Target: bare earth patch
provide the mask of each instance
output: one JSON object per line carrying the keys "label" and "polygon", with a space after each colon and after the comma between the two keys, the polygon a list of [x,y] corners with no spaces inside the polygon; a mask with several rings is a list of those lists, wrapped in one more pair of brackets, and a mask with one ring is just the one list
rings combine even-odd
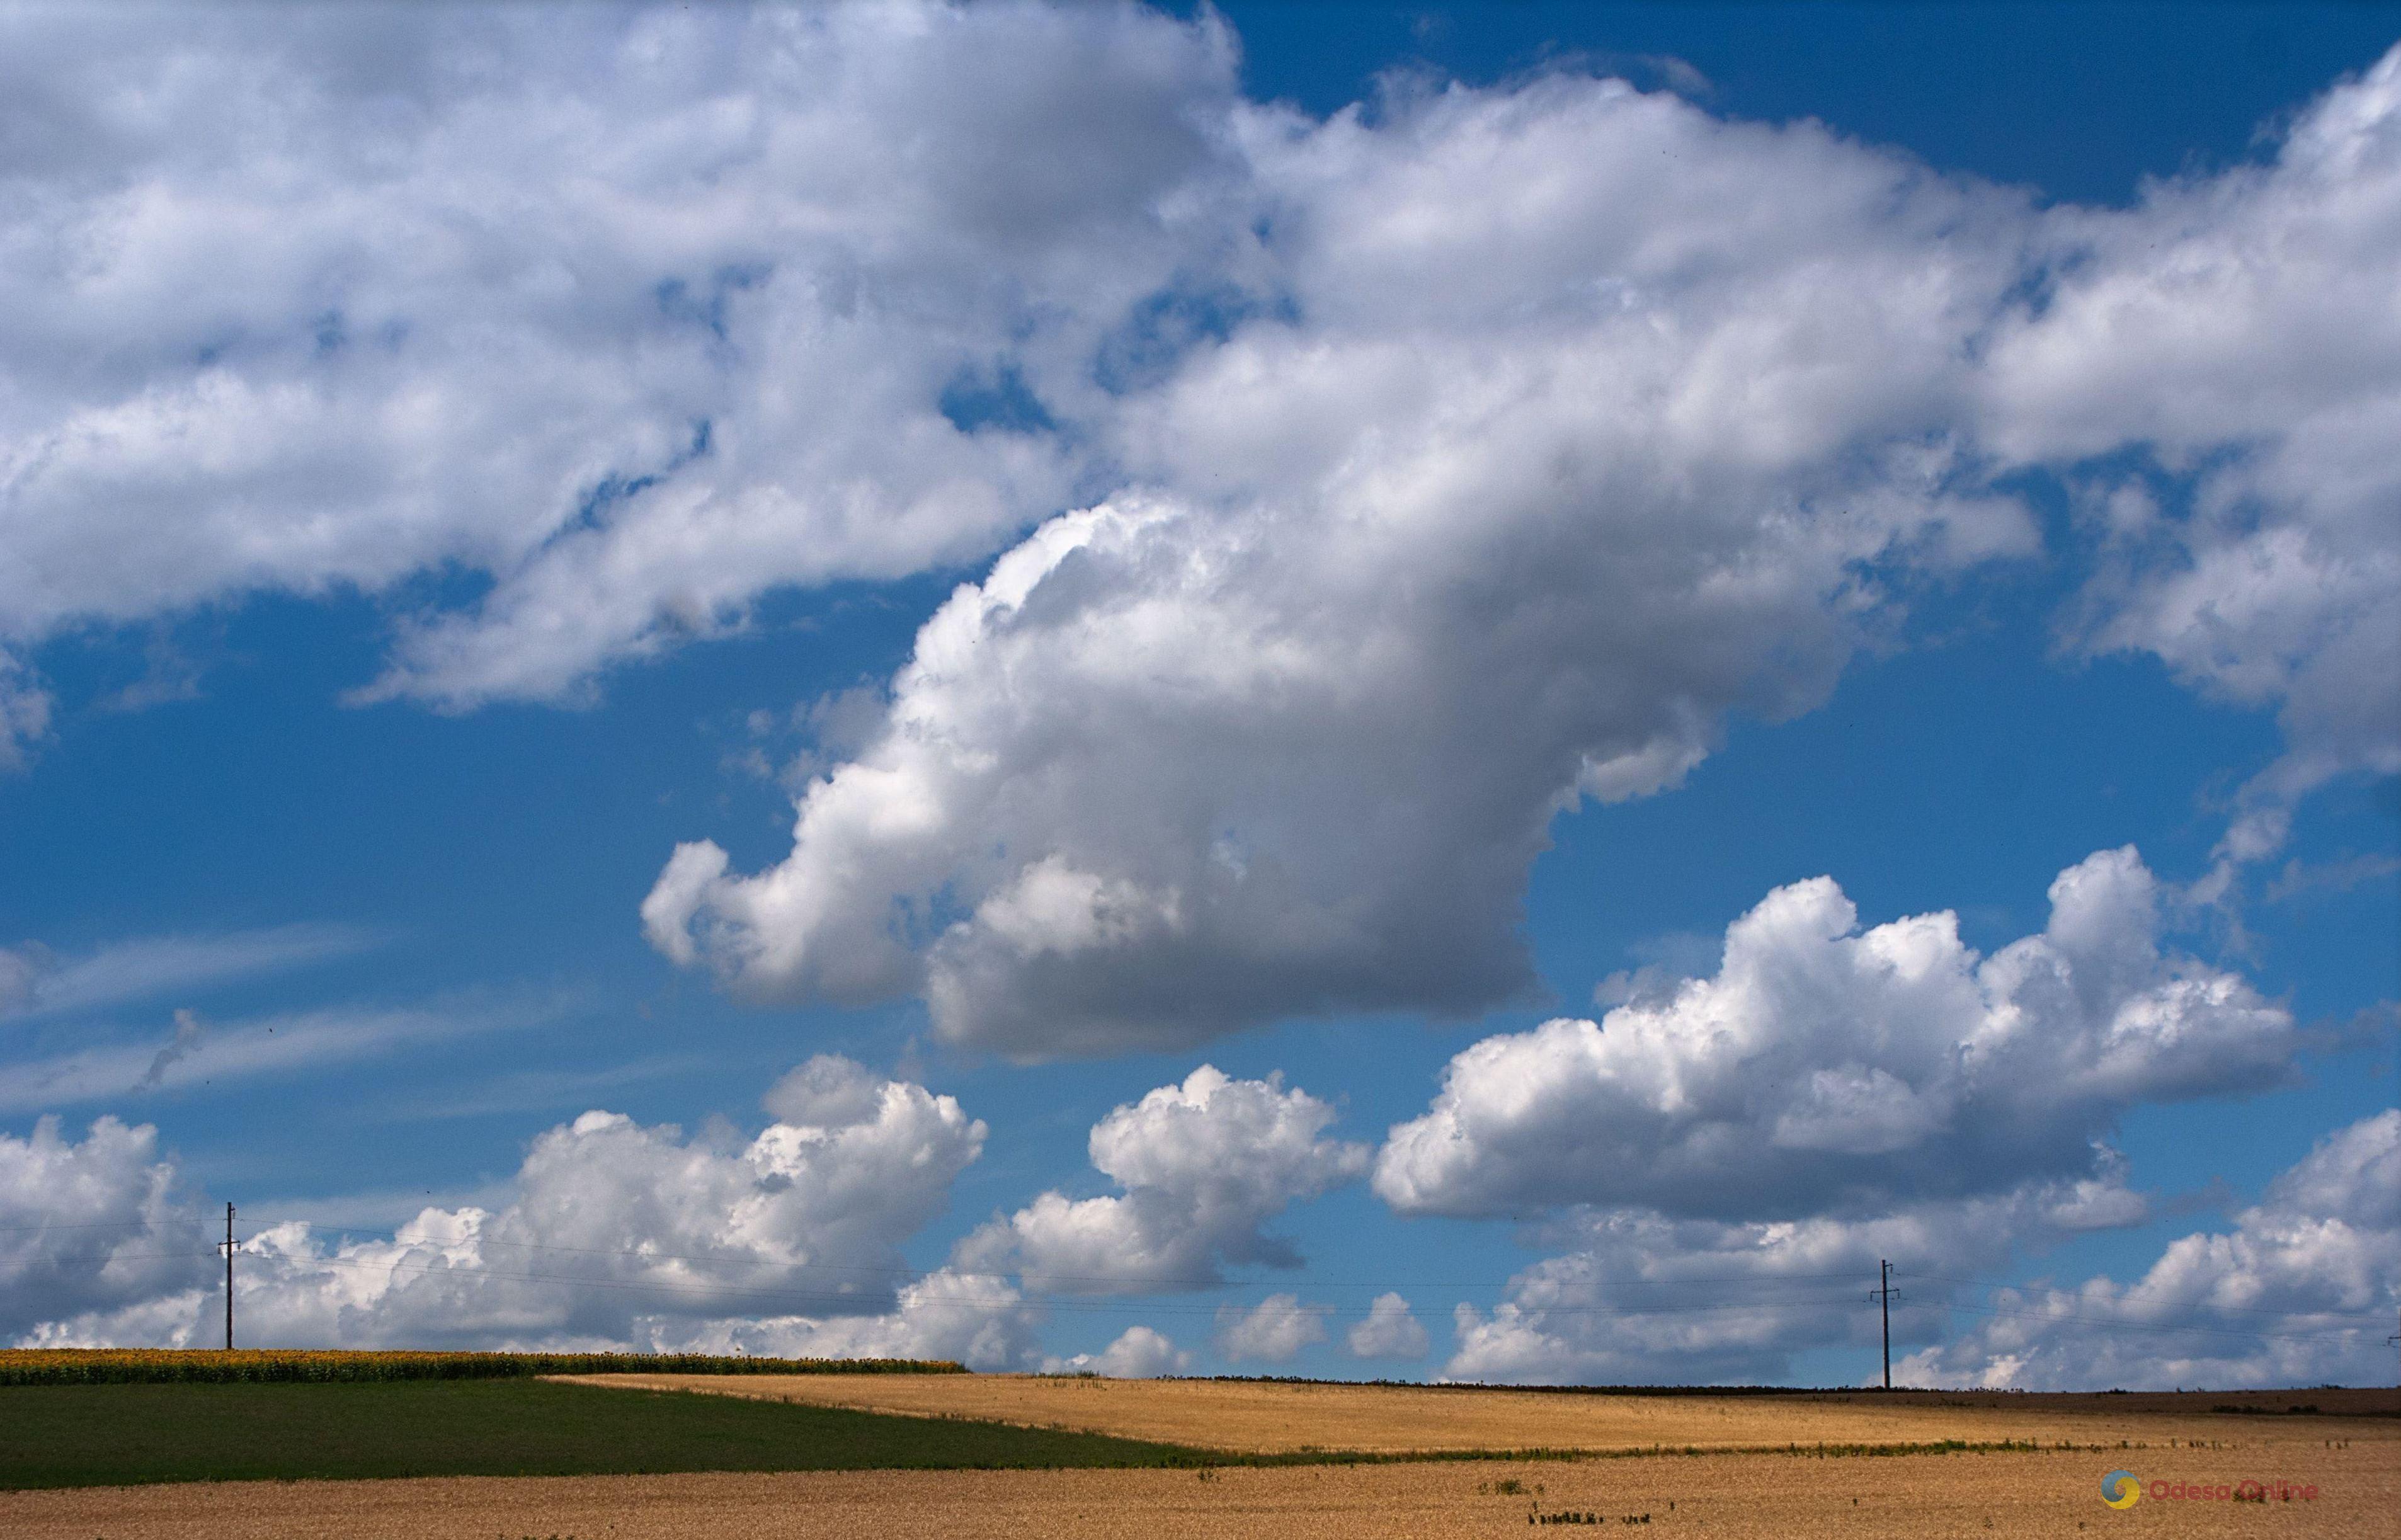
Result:
{"label": "bare earth patch", "polygon": [[565,1540],[689,1540],[952,1535],[1057,1540],[1128,1535],[1255,1540],[1262,1535],[1367,1535],[1434,1539],[1523,1534],[1530,1515],[1591,1514],[1620,1533],[1645,1514],[1644,1533],[1725,1536],[1977,1537],[2141,1530],[2193,1535],[2389,1536],[2401,1502],[2401,1465],[2389,1440],[2343,1442],[2280,1427],[2219,1449],[2126,1451],[2121,1462],[2139,1476],[2192,1481],[2279,1478],[2317,1483],[2319,1499],[2292,1503],[2143,1502],[2127,1514],[2102,1506],[2098,1480],[2120,1458],[2065,1451],[1843,1459],[1740,1455],[1169,1471],[1159,1470],[885,1472],[225,1484],[0,1493],[0,1531],[18,1540],[156,1540],[206,1533],[212,1540],[556,1536]]}
{"label": "bare earth patch", "polygon": [[[2321,1391],[2171,1396],[2009,1396],[1996,1393],[1833,1393],[1805,1396],[1622,1396],[1502,1390],[1190,1381],[1125,1381],[1005,1375],[613,1376],[579,1377],[581,1383],[679,1390],[1076,1430],[1242,1452],[1335,1450],[1382,1453],[1531,1450],[1748,1449],[1786,1445],[2031,1441],[2044,1443],[2166,1445],[2257,1437],[2322,1418],[2288,1416],[2287,1405],[2315,1405],[2327,1413],[2390,1412],[2396,1401],[2392,1391]],[[2389,1417],[2345,1426],[2401,1459],[2401,1421]],[[2261,1408],[2256,1416],[2213,1413],[2212,1404]]]}

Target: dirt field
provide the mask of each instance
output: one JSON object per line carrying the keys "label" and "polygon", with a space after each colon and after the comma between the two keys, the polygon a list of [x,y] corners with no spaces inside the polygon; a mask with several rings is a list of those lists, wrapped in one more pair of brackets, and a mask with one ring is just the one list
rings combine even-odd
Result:
{"label": "dirt field", "polygon": [[[2326,1421],[2285,1413],[2288,1405],[2315,1405],[2329,1414],[2391,1409],[2395,1392],[2359,1391],[2158,1396],[2015,1396],[1994,1394],[1829,1395],[1806,1397],[1570,1395],[1524,1391],[1187,1381],[1129,1381],[997,1375],[728,1377],[626,1375],[591,1377],[582,1382],[663,1388],[1065,1428],[1244,1452],[1276,1452],[1317,1449],[1392,1453],[1436,1451],[1740,1449],[1788,1445],[2018,1441],[2158,1447],[2248,1441]],[[2361,1422],[2346,1417],[2343,1436],[2379,1444],[2401,1464],[2401,1418]],[[2274,1409],[2253,1415],[2213,1414],[2206,1408],[2222,1404]]]}
{"label": "dirt field", "polygon": [[[213,1540],[409,1540],[536,1536],[564,1540],[785,1540],[944,1535],[1063,1540],[1130,1535],[1231,1540],[1287,1535],[1353,1535],[1430,1540],[1523,1534],[1530,1514],[1590,1513],[1623,1533],[1623,1519],[1649,1515],[1643,1533],[1748,1537],[1835,1535],[1911,1540],[1925,1537],[2136,1533],[2184,1535],[2391,1536],[2401,1504],[2401,1468],[2392,1442],[2314,1438],[2278,1425],[2234,1449],[1842,1458],[1736,1455],[1164,1471],[983,1471],[218,1484],[0,1493],[0,1531],[17,1540],[156,1540],[206,1533]],[[2322,1495],[2311,1502],[2143,1501],[2122,1514],[2102,1505],[2099,1478],[2120,1460],[2140,1477],[2213,1482],[2247,1477],[2315,1482]]]}

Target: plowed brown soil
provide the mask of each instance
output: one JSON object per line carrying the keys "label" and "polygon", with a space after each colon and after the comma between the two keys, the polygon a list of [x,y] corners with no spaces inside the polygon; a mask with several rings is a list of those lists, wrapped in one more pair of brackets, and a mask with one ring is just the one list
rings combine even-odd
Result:
{"label": "plowed brown soil", "polygon": [[[2365,1412],[2394,1407],[2394,1391],[2353,1391],[2141,1396],[1833,1393],[1804,1396],[1626,1396],[1416,1386],[1375,1386],[1214,1381],[1126,1381],[1004,1375],[619,1376],[583,1377],[578,1382],[692,1391],[1077,1430],[1242,1452],[1329,1450],[1387,1453],[1446,1451],[1749,1449],[1787,1445],[2032,1441],[2041,1443],[2169,1445],[2257,1437],[2275,1427],[2320,1421],[2285,1413],[2286,1405],[2314,1405],[2328,1412]],[[2357,1433],[2401,1461],[2401,1418],[2362,1422]],[[2212,1404],[2262,1408],[2253,1415],[2213,1413]]]}
{"label": "plowed brown soil", "polygon": [[[2079,1534],[2391,1536],[2401,1504],[2401,1468],[2392,1442],[2314,1439],[2281,1426],[2227,1448],[1827,1459],[1761,1454],[1167,1471],[982,1471],[223,1484],[0,1493],[0,1533],[18,1540],[157,1540],[203,1534],[213,1540],[353,1540],[556,1536],[562,1540],[830,1540],[834,1537],[993,1536],[997,1540],[1093,1540],[1103,1536],[1248,1540],[1268,1536],[1497,1537],[1526,1533],[1530,1516],[1589,1512],[1618,1533],[1647,1513],[1643,1534],[1727,1537],[1859,1536],[1868,1540]],[[2212,1482],[2248,1476],[2315,1481],[2316,1501],[2264,1504],[2144,1501],[2122,1514],[2101,1504],[2099,1478],[2120,1463],[2142,1476]]]}

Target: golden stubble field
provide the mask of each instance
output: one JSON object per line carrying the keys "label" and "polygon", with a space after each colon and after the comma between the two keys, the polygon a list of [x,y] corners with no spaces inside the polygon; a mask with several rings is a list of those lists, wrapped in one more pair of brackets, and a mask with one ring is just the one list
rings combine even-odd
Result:
{"label": "golden stubble field", "polygon": [[992,1536],[996,1540],[1091,1540],[1117,1536],[1255,1540],[1262,1536],[1374,1536],[1406,1540],[1462,1540],[1528,1533],[1530,1517],[1591,1513],[1614,1533],[1743,1539],[1843,1535],[1885,1540],[2007,1535],[2392,1536],[2401,1504],[2401,1473],[2390,1441],[2340,1448],[2280,1428],[2232,1450],[2145,1451],[2134,1471],[2190,1480],[2268,1474],[2317,1482],[2324,1495],[2310,1504],[2142,1503],[2120,1514],[2100,1503],[2099,1478],[2112,1462],[2090,1453],[2058,1451],[1833,1459],[1751,1454],[1193,1470],[879,1472],[232,1484],[0,1493],[0,1529],[16,1540],[158,1540],[203,1533],[216,1540],[409,1540],[536,1536],[564,1540],[833,1540],[837,1537]]}
{"label": "golden stubble field", "polygon": [[[2393,1409],[2396,1393],[2371,1391],[2119,1396],[2013,1396],[1998,1393],[1831,1393],[1803,1396],[1624,1396],[1475,1388],[1184,1380],[1133,1381],[1013,1375],[834,1375],[726,1377],[631,1374],[578,1378],[578,1382],[758,1397],[926,1416],[950,1416],[1099,1433],[1242,1452],[1336,1450],[1385,1454],[1460,1451],[1755,1449],[1788,1445],[1976,1442],[2175,1445],[2261,1437],[2288,1405],[2312,1404],[2332,1414]],[[2365,1436],[2401,1458],[2401,1419],[2362,1422]],[[2259,1407],[2261,1415],[2230,1416],[2206,1409],[2220,1403]]]}
{"label": "golden stubble field", "polygon": [[[1579,1457],[1170,1470],[838,1472],[185,1485],[0,1493],[0,1533],[15,1540],[154,1540],[206,1533],[213,1540],[422,1540],[429,1536],[614,1540],[788,1539],[948,1535],[1059,1540],[1123,1536],[1255,1540],[1261,1536],[1502,1537],[1571,1514],[1621,1532],[1722,1537],[2079,1535],[2394,1536],[2401,1506],[2401,1426],[2391,1392],[2024,1398],[1983,1394],[1750,1397],[1558,1395],[1506,1391],[1197,1382],[1108,1382],[994,1376],[747,1379],[613,1376],[595,1382],[677,1388],[1079,1428],[1255,1452],[1330,1447],[1379,1452],[1547,1448],[1589,1451]],[[2313,1484],[2321,1495],[2308,1502],[2150,1501],[2116,1513],[2101,1502],[2101,1476],[2121,1466],[2142,1478],[2213,1484],[2250,1479]],[[1934,1444],[1943,1439],[2015,1443],[2009,1451],[1822,1456],[1816,1446]],[[2210,1413],[2210,1404],[2249,1404],[2259,1415]],[[2283,1408],[2305,1401],[2321,1414],[2290,1415]]]}

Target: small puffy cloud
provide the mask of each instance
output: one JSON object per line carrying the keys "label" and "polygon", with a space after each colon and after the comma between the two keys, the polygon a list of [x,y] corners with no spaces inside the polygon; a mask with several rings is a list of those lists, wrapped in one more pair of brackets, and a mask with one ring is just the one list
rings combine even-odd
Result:
{"label": "small puffy cloud", "polygon": [[1166,1293],[1214,1282],[1221,1265],[1297,1266],[1300,1258],[1288,1243],[1267,1234],[1261,1227],[1290,1205],[1362,1176],[1369,1159],[1366,1147],[1323,1136],[1338,1114],[1332,1107],[1272,1075],[1262,1080],[1237,1080],[1203,1065],[1178,1085],[1160,1087],[1113,1111],[1093,1128],[1089,1143],[1091,1164],[1124,1189],[1120,1194],[1078,1200],[1050,1190],[1012,1215],[993,1219],[961,1242],[953,1258],[957,1267],[1022,1273],[1029,1285],[1050,1293]]}
{"label": "small puffy cloud", "polygon": [[1293,1293],[1272,1294],[1247,1312],[1228,1305],[1218,1312],[1215,1340],[1219,1352],[1230,1361],[1288,1364],[1307,1346],[1325,1341],[1326,1307],[1302,1304]]}
{"label": "small puffy cloud", "polygon": [[58,1119],[46,1116],[24,1139],[0,1133],[0,1339],[64,1313],[128,1308],[199,1284],[211,1272],[211,1243],[201,1214],[178,1189],[174,1166],[159,1152],[155,1127],[129,1126],[110,1116],[95,1121],[79,1143],[63,1135]]}
{"label": "small puffy cloud", "polygon": [[1422,1359],[1430,1350],[1430,1339],[1424,1327],[1412,1314],[1406,1299],[1394,1291],[1379,1295],[1372,1302],[1368,1315],[1350,1327],[1344,1341],[1351,1354],[1361,1359]]}
{"label": "small puffy cloud", "polygon": [[[2077,1182],[2104,1175],[2103,1139],[2135,1105],[2257,1091],[2287,1082],[2298,1044],[2291,1015],[2240,977],[2161,947],[2157,882],[2132,847],[2097,853],[2057,877],[2047,928],[1983,957],[1963,943],[1949,912],[1910,916],[1862,930],[1851,902],[1825,877],[1777,889],[1729,928],[1717,973],[1592,1020],[1560,1020],[1480,1041],[1453,1058],[1429,1112],[1393,1129],[1376,1162],[1375,1190],[1402,1213],[1490,1215],[1576,1203],[1722,1219],[1775,1219],[2008,1193],[2029,1182]],[[2109,1201],[2086,1207],[2092,1223],[2111,1222]]]}
{"label": "small puffy cloud", "polygon": [[1047,1374],[1096,1374],[1109,1378],[1156,1378],[1178,1373],[1191,1367],[1191,1353],[1177,1348],[1171,1339],[1150,1327],[1137,1325],[1125,1330],[1099,1354],[1080,1354],[1065,1358],[1052,1357],[1044,1359],[1041,1371]]}
{"label": "small puffy cloud", "polygon": [[1896,1366],[1896,1382],[2043,1389],[2383,1382],[2392,1366],[2387,1335],[2401,1298],[2401,1111],[2388,1110],[2333,1133],[2271,1184],[2258,1203],[2238,1213],[2231,1231],[2192,1233],[2172,1242],[2140,1279],[2127,1286],[2102,1276],[2073,1286],[2002,1289],[1976,1306],[1988,1317],[1964,1339],[1927,1348]]}
{"label": "small puffy cloud", "polygon": [[838,1055],[818,1055],[812,1058],[779,1079],[761,1098],[761,1105],[779,1123],[834,1129],[846,1128],[876,1119],[886,1083],[863,1066]]}
{"label": "small puffy cloud", "polygon": [[631,1338],[656,1351],[736,1353],[757,1355],[850,1358],[899,1357],[954,1361],[981,1371],[1022,1370],[1032,1361],[1038,1311],[1023,1302],[1016,1289],[988,1275],[962,1274],[942,1268],[899,1288],[889,1310],[871,1314],[769,1315],[697,1321],[651,1316],[635,1321]]}

